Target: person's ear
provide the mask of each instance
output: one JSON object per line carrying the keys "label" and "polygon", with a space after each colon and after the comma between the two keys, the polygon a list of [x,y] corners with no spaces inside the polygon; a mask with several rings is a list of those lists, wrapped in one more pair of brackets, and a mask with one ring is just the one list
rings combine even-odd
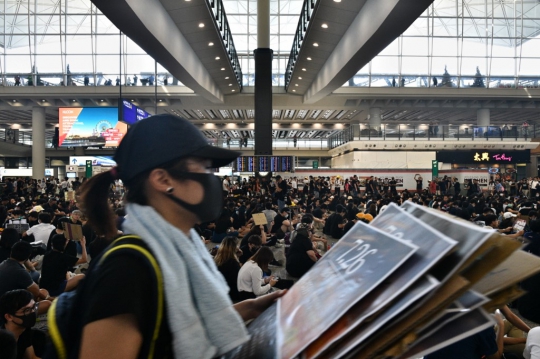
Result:
{"label": "person's ear", "polygon": [[174,183],[173,184],[173,179],[167,171],[160,168],[158,168],[151,171],[148,177],[148,186],[152,189],[159,192],[163,193],[167,193],[168,189],[173,187]]}

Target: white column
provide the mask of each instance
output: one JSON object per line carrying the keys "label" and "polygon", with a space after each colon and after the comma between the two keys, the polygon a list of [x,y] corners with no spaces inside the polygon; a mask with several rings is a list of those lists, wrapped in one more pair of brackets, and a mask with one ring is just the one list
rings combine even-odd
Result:
{"label": "white column", "polygon": [[270,48],[270,0],[258,0],[257,3],[257,48]]}
{"label": "white column", "polygon": [[45,108],[41,107],[34,107],[32,110],[32,142],[33,140],[32,149],[32,179],[42,179],[45,175]]}
{"label": "white column", "polygon": [[370,128],[374,128],[378,130],[380,129],[381,123],[381,109],[379,108],[370,108],[369,120],[369,124]]}
{"label": "white column", "polygon": [[490,109],[478,109],[477,112],[477,125],[480,126],[485,127],[490,126]]}

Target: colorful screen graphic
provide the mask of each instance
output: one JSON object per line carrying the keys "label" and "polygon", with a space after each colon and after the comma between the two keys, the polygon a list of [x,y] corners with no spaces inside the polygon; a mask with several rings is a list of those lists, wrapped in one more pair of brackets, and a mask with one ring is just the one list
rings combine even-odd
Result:
{"label": "colorful screen graphic", "polygon": [[127,131],[127,125],[118,121],[118,108],[59,108],[59,146],[64,147],[115,147],[119,145],[123,137]]}

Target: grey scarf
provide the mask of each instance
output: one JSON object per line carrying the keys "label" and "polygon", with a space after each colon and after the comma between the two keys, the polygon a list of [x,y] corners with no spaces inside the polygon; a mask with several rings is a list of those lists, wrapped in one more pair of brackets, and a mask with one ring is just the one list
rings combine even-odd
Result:
{"label": "grey scarf", "polygon": [[224,279],[196,232],[192,229],[188,237],[180,230],[169,223],[151,207],[134,204],[128,204],[126,208],[128,215],[123,225],[126,233],[138,235],[145,241],[155,256],[163,273],[166,305],[169,325],[172,333],[175,358],[211,358],[224,354],[248,340],[249,336],[241,318],[233,307],[228,295],[228,288]]}

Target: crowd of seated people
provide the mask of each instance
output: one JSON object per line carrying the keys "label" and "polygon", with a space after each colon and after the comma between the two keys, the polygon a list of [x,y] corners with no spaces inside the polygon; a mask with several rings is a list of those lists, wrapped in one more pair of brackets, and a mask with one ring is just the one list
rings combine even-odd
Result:
{"label": "crowd of seated people", "polygon": [[[234,184],[228,194],[220,216],[214,220],[199,224],[196,228],[204,241],[219,244],[213,260],[228,284],[230,299],[235,302],[268,294],[276,288],[288,287],[308,272],[324,254],[330,244],[345,236],[358,221],[368,223],[375,218],[391,203],[399,205],[407,201],[448,213],[486,228],[492,228],[504,235],[526,238],[530,242],[522,249],[540,256],[540,220],[538,216],[539,197],[530,198],[521,193],[510,196],[507,191],[473,192],[468,195],[436,192],[432,194],[428,188],[418,192],[404,190],[398,193],[389,189],[372,192],[353,191],[349,181],[339,183],[342,191],[337,191],[336,183],[324,186],[325,178],[313,179],[313,191],[308,183],[304,188],[292,185],[293,179],[283,179],[289,185],[284,200],[285,205],[282,209],[273,193],[277,184],[271,180],[256,180],[257,188],[262,187],[259,192],[233,195]],[[5,213],[4,223],[25,217],[30,228],[20,234],[15,228],[5,228],[0,240],[0,307],[10,318],[4,320],[2,336],[7,340],[23,338],[17,348],[30,348],[23,333],[9,331],[25,312],[32,314],[34,302],[39,304],[34,311],[39,314],[46,313],[51,301],[61,293],[74,290],[83,278],[83,274],[73,275],[74,268],[99,255],[110,243],[113,238],[96,237],[91,228],[85,228],[84,215],[79,211],[75,202],[64,202],[56,193],[47,193],[41,196],[22,199],[13,194],[3,198],[0,213]],[[540,276],[533,276],[521,284],[529,292],[511,305],[524,317],[540,323],[540,311],[536,302],[540,297]],[[526,346],[526,336],[514,333],[505,322],[503,337],[506,348],[503,352],[509,352],[512,345],[521,345],[516,351],[529,350],[534,343]],[[81,224],[86,238],[77,243],[65,238],[63,223]],[[119,232],[125,215],[121,195],[115,193],[112,187],[111,206],[115,211]],[[286,279],[272,276],[271,265],[281,265],[292,280],[288,284]],[[285,264],[275,260],[274,252],[282,248],[285,252]],[[256,212],[264,214],[267,223],[256,225],[253,216]],[[29,298],[13,303],[13,296],[23,297],[22,292]],[[520,324],[514,325],[522,333],[530,330]],[[514,321],[509,311],[503,311],[505,318]],[[490,339],[497,338],[497,332],[487,332]],[[36,357],[41,353],[40,344],[36,344]],[[31,245],[40,241],[40,246]]]}

